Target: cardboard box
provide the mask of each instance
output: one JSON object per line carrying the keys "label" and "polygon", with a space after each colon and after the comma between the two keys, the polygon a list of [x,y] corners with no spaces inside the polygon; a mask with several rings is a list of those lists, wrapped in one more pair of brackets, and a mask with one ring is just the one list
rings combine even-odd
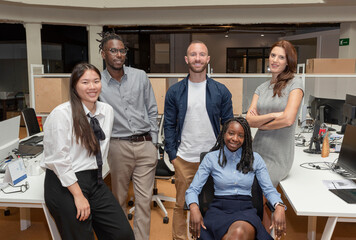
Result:
{"label": "cardboard box", "polygon": [[36,113],[50,113],[55,107],[64,102],[69,101],[70,96],[69,93],[69,88],[70,78],[35,78],[34,82],[35,92],[35,107]]}
{"label": "cardboard box", "polygon": [[340,74],[355,73],[356,71],[356,59],[336,59],[316,58],[314,59],[307,59],[306,68],[306,73],[316,73],[335,74]]}

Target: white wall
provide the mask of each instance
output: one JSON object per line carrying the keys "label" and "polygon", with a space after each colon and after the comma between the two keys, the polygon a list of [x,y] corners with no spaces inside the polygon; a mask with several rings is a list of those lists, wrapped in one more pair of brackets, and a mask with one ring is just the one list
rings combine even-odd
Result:
{"label": "white wall", "polygon": [[[315,56],[313,57],[316,58],[338,58],[339,49],[338,45],[338,41],[340,34],[340,30],[336,29],[337,30],[323,31],[297,35],[282,37],[281,39],[292,41],[290,40],[299,40],[315,38],[317,39]],[[299,52],[300,55],[303,56],[302,59],[306,57],[307,57],[315,54],[308,54],[307,52]],[[310,48],[309,51],[315,51]],[[299,61],[299,63],[303,63],[303,61]],[[305,51],[308,51],[308,49],[305,49]]]}
{"label": "white wall", "polygon": [[350,42],[351,43],[347,46],[340,46],[339,49],[339,58],[356,58],[356,22],[352,22],[354,23],[341,23],[340,28],[340,39],[347,38],[349,38]]}
{"label": "white wall", "polygon": [[338,48],[339,40],[339,31],[334,31],[336,32],[331,33],[328,35],[322,35],[321,38],[322,43],[320,53],[320,58],[338,58],[339,52],[339,46]]}
{"label": "white wall", "polygon": [[317,46],[315,45],[296,45],[297,48],[298,46],[298,63],[306,63],[306,60],[312,58],[316,58],[316,54]]}

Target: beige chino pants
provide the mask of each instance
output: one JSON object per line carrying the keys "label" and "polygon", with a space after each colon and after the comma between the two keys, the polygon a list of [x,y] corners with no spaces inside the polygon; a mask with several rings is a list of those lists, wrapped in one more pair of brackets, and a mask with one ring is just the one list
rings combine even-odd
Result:
{"label": "beige chino pants", "polygon": [[151,204],[155,173],[157,162],[157,149],[151,141],[133,142],[117,139],[111,139],[108,157],[108,161],[111,173],[112,189],[114,195],[117,199],[123,209],[125,214],[127,214],[127,200],[129,185],[131,178],[133,182],[135,201],[134,228],[133,229],[136,240],[149,240],[151,212],[150,204]]}
{"label": "beige chino pants", "polygon": [[187,217],[187,211],[183,209],[185,201],[185,193],[192,181],[199,167],[199,163],[194,163],[188,162],[184,160],[177,156],[176,160],[174,161],[175,173],[176,200],[176,203],[174,209],[173,215],[172,232],[174,240],[184,240],[188,239],[187,232],[187,223],[186,225]]}

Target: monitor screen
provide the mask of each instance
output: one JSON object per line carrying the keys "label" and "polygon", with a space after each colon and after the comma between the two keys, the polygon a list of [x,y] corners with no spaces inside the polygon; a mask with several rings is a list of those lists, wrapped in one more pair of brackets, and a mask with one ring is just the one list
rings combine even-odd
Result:
{"label": "monitor screen", "polygon": [[10,155],[13,149],[18,148],[19,140],[20,117],[21,116],[18,116],[13,118],[6,120],[0,122],[0,160],[2,160],[9,156]]}
{"label": "monitor screen", "polygon": [[333,99],[319,98],[315,98],[315,97],[311,95],[309,99],[310,112],[310,116],[315,120],[320,120],[321,123],[325,123],[341,125],[343,124],[343,106],[345,102],[345,100]]}
{"label": "monitor screen", "polygon": [[344,134],[345,132],[346,125],[349,124],[355,126],[356,126],[356,96],[348,94],[346,94],[346,99],[342,109],[343,115],[343,123],[341,129],[338,133],[340,134]]}
{"label": "monitor screen", "polygon": [[348,94],[346,94],[346,98],[345,103],[343,107],[343,111],[344,123],[354,125],[356,126],[356,96]]}
{"label": "monitor screen", "polygon": [[338,164],[344,168],[353,172],[356,173],[356,136],[356,126],[348,125],[347,126],[345,132],[345,133],[340,151],[340,154],[338,160]]}

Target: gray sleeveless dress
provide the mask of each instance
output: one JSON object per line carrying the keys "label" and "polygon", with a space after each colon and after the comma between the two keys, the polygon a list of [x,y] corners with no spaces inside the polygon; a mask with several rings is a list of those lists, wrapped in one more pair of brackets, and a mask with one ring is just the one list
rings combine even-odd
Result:
{"label": "gray sleeveless dress", "polygon": [[[258,130],[253,141],[253,151],[260,154],[264,160],[267,166],[273,184],[276,188],[280,181],[287,176],[292,166],[294,158],[294,150],[295,142],[294,137],[297,120],[299,114],[297,114],[296,120],[292,126],[274,130]],[[281,98],[277,95],[273,97],[273,85],[270,85],[270,81],[267,81],[262,84],[256,89],[255,93],[259,96],[257,106],[257,110],[260,115],[267,114],[273,112],[283,112],[287,104],[289,93],[293,90],[299,88],[304,92],[302,80],[297,78],[293,78],[282,91]]]}

